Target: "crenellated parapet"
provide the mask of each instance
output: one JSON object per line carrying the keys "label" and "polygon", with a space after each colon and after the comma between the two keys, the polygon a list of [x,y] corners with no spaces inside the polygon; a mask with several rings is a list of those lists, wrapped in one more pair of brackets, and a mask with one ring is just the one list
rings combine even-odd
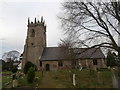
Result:
{"label": "crenellated parapet", "polygon": [[40,22],[38,19],[37,21],[35,17],[34,23],[32,20],[31,22],[29,17],[28,19],[28,25],[26,26],[30,27],[43,26],[46,31],[46,29],[45,20],[43,20],[43,16],[42,15]]}

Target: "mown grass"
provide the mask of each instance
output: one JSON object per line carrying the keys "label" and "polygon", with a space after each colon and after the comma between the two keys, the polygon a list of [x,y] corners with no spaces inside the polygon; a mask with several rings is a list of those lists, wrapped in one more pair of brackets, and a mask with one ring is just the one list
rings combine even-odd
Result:
{"label": "mown grass", "polygon": [[5,72],[2,72],[2,88],[7,87],[5,88],[10,88],[12,85],[12,81],[11,72],[7,72],[9,71]]}
{"label": "mown grass", "polygon": [[41,82],[42,78],[42,73],[38,71],[39,72],[35,72],[35,79],[33,83],[29,83],[27,80],[27,75],[24,76],[20,78],[18,78],[18,81],[19,87],[38,87],[38,82]]}
{"label": "mown grass", "polygon": [[[35,72],[35,79],[34,83],[28,83],[27,79],[27,75],[19,77],[17,77],[18,85],[18,87],[34,87],[38,86],[38,80],[40,82],[42,78],[41,79],[42,75],[41,72]],[[2,88],[11,88],[12,86],[12,75],[11,77],[12,73],[13,72],[8,71],[6,72],[1,72],[3,73],[2,78]]]}
{"label": "mown grass", "polygon": [[[46,76],[43,77],[43,80],[45,80],[47,79],[48,81],[46,82],[47,86],[42,87],[44,86],[39,85],[39,87],[44,88],[50,88],[51,86],[51,84],[50,85],[49,87],[49,83],[53,83],[52,84],[53,87],[54,85],[54,88],[58,88],[59,86],[63,88],[112,88],[112,83],[111,72],[109,71],[95,71],[94,73],[90,73],[89,70],[85,69],[81,71],[77,70],[74,70],[70,72],[68,71],[70,70],[55,71],[50,71],[47,73],[45,74],[48,74],[46,78]],[[74,86],[72,85],[72,81],[70,77],[70,73],[71,74],[74,73],[76,74],[76,86]],[[45,85],[45,81],[43,82]],[[52,81],[51,79],[52,77]]]}
{"label": "mown grass", "polygon": [[76,87],[83,88],[112,88],[112,83],[111,72],[109,71],[95,71],[90,73],[90,71],[86,69],[85,70],[79,71],[77,71],[79,70],[72,72],[76,74]]}
{"label": "mown grass", "polygon": [[[18,83],[19,87],[30,87],[47,88],[112,88],[112,83],[111,72],[109,71],[96,71],[92,73],[88,72],[90,71],[86,69],[81,70],[83,71],[76,70],[72,70],[71,73],[69,70],[65,70],[51,71],[45,72],[45,70],[42,77],[42,73],[40,71],[36,72],[36,77],[34,83],[31,84],[27,82],[27,76],[21,77],[23,78],[18,78]],[[72,83],[72,79],[71,77],[74,72],[76,75],[76,86],[73,86]],[[7,87],[3,85],[5,84],[5,83],[11,80],[11,78],[5,78],[8,76],[3,76],[3,81],[2,83],[3,87]]]}

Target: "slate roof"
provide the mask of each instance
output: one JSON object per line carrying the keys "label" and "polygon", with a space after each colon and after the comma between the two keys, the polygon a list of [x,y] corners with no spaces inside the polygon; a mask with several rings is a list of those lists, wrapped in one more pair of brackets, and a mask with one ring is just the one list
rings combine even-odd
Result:
{"label": "slate roof", "polygon": [[[68,53],[69,54],[68,52],[63,49],[65,48],[57,47],[46,47],[44,50],[40,60],[43,61],[49,61],[50,59],[50,61],[54,60],[52,61],[57,60],[65,60],[65,55],[66,57]],[[84,48],[76,48],[75,50],[74,48],[74,53],[76,53],[76,57],[75,55],[76,59],[96,59],[105,58],[105,57],[100,48],[96,48],[98,49],[94,48],[90,49]]]}

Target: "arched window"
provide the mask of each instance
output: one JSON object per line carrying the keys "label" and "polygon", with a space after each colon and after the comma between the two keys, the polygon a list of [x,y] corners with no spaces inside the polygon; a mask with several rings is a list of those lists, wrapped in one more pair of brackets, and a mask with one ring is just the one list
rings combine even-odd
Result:
{"label": "arched window", "polygon": [[63,62],[61,61],[59,61],[58,64],[59,67],[62,67],[63,66]]}
{"label": "arched window", "polygon": [[35,30],[33,28],[31,31],[31,37],[35,37]]}

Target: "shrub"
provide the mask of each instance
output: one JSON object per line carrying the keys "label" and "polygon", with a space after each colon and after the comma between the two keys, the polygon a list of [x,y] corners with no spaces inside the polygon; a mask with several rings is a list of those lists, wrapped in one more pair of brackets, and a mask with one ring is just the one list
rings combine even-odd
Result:
{"label": "shrub", "polygon": [[107,54],[106,63],[107,61],[107,66],[114,67],[112,66],[117,66],[117,62],[115,58],[115,54],[113,52],[112,54],[110,50]]}
{"label": "shrub", "polygon": [[30,67],[34,67],[34,64],[30,62],[27,62],[24,67],[24,72],[26,75]]}
{"label": "shrub", "polygon": [[12,69],[12,72],[15,73],[18,71],[17,67],[14,66]]}
{"label": "shrub", "polygon": [[35,76],[35,71],[33,67],[29,68],[29,70],[27,74],[27,80],[29,83],[33,83]]}

